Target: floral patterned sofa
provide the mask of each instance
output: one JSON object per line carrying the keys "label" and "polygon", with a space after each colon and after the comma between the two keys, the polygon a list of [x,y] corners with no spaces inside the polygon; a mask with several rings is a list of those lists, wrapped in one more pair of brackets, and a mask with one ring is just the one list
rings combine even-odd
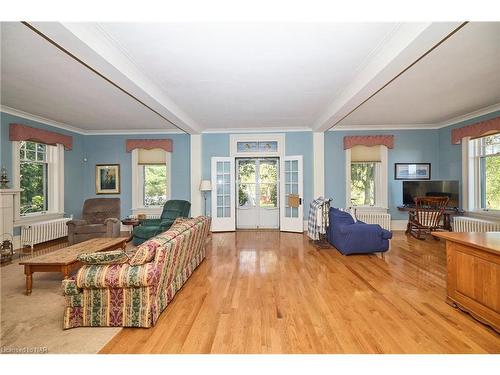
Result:
{"label": "floral patterned sofa", "polygon": [[131,256],[124,256],[123,252],[111,252],[88,254],[78,259],[84,263],[74,278],[63,281],[63,292],[66,298],[66,305],[64,315],[64,329],[86,326],[152,327],[163,310],[205,257],[205,244],[210,226],[210,218],[201,216],[193,219],[178,219],[170,229],[141,244]]}

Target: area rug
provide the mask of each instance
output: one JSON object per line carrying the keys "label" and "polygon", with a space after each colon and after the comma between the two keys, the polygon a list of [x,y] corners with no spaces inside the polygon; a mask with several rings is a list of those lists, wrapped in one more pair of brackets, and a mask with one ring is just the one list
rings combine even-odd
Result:
{"label": "area rug", "polygon": [[25,284],[24,269],[17,261],[10,265],[0,267],[1,310],[0,323],[0,353],[97,353],[122,328],[94,327],[77,328],[68,330],[62,330],[63,322],[64,298],[60,290],[62,275],[58,273],[33,273],[33,290],[30,296],[25,295]]}

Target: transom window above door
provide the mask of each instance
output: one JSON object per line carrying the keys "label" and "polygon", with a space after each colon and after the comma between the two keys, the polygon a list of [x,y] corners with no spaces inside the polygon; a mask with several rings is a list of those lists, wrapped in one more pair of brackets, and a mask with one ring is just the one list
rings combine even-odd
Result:
{"label": "transom window above door", "polygon": [[237,149],[238,153],[251,152],[277,152],[278,148],[278,141],[260,141],[258,142],[237,142]]}
{"label": "transom window above door", "polygon": [[284,156],[285,140],[284,134],[230,134],[230,156],[235,157],[275,157]]}

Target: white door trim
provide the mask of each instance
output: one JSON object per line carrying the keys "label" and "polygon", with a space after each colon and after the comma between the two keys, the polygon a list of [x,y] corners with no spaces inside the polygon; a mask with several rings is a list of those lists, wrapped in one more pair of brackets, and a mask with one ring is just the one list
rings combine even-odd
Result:
{"label": "white door trim", "polygon": [[[212,183],[211,200],[212,226],[211,230],[215,232],[220,231],[235,231],[235,159],[234,157],[211,157],[211,179]],[[229,195],[230,199],[229,204],[229,216],[225,217],[218,217],[217,196],[218,186],[221,182],[217,180],[217,162],[229,162],[229,170],[228,172],[230,177],[229,188]]]}
{"label": "white door trim", "polygon": [[[286,156],[281,159],[280,166],[280,230],[290,232],[298,232],[302,233],[304,230],[304,218],[303,209],[304,205],[303,182],[303,157],[301,154],[296,156]],[[296,160],[298,161],[298,194],[302,202],[301,203],[298,208],[298,216],[293,218],[291,217],[286,217],[286,200],[285,187],[286,183],[285,176],[285,162]]]}

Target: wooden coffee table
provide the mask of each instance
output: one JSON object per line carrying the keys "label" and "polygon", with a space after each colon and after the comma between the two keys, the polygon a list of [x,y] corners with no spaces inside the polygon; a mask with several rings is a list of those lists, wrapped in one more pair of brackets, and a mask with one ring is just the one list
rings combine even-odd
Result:
{"label": "wooden coffee table", "polygon": [[24,265],[24,272],[26,276],[26,295],[30,295],[32,291],[32,274],[35,272],[59,272],[63,274],[65,279],[76,269],[83,265],[76,259],[79,254],[107,251],[121,248],[125,249],[127,238],[120,237],[118,238],[95,238],[55,251],[51,253],[42,255],[32,258],[20,263],[20,265]]}

